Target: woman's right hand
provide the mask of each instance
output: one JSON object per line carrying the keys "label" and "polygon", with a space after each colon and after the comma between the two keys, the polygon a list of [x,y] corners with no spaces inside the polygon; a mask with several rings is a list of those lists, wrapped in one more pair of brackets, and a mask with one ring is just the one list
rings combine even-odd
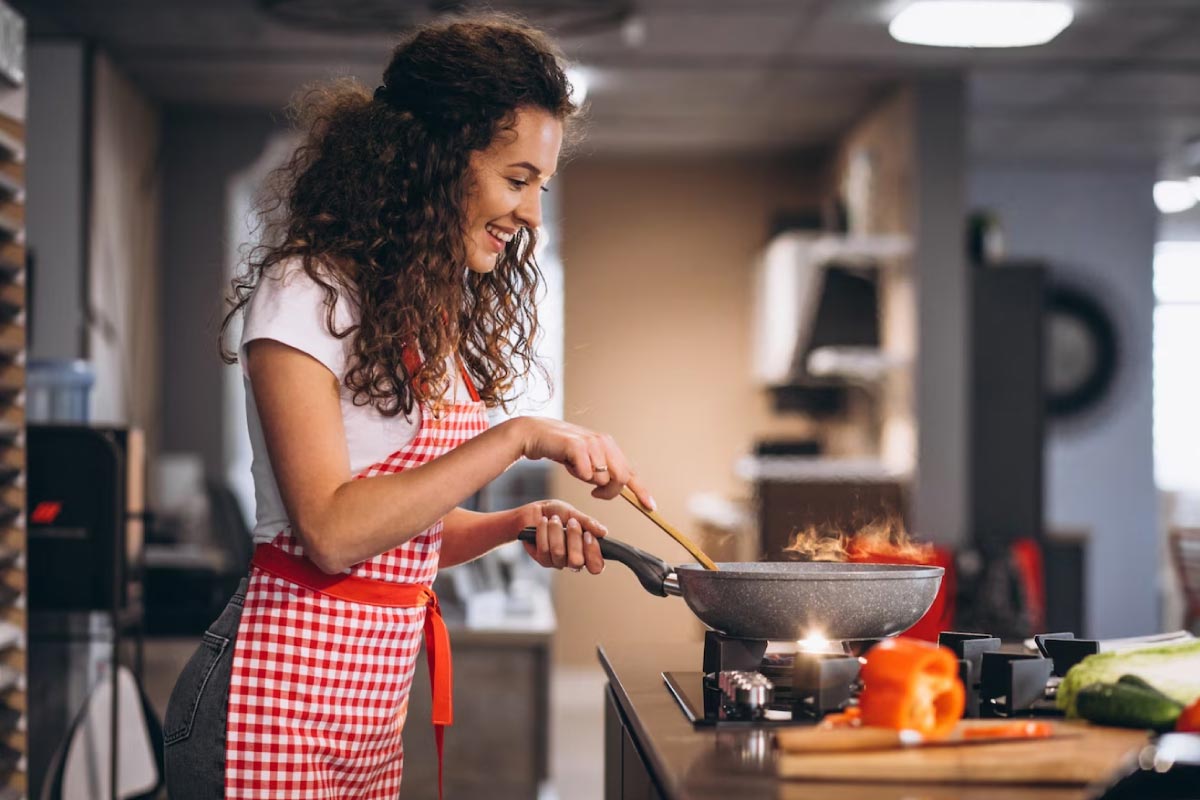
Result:
{"label": "woman's right hand", "polygon": [[602,499],[613,499],[627,484],[646,508],[655,509],[656,503],[612,437],[570,423],[548,418],[525,416],[512,420],[518,426],[522,447],[522,455],[530,459],[547,459],[563,464],[571,475],[580,480],[594,485],[592,496]]}

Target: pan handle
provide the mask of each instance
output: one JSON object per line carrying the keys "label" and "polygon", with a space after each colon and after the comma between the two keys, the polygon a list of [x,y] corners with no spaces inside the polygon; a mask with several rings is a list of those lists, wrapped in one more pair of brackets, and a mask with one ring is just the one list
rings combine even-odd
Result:
{"label": "pan handle", "polygon": [[[665,561],[645,551],[611,537],[596,537],[602,556],[607,560],[617,561],[626,565],[635,575],[644,588],[653,595],[663,596],[679,593],[678,589],[672,590],[675,579],[674,573]],[[526,527],[519,533],[518,540],[531,544],[536,544],[536,527]]]}

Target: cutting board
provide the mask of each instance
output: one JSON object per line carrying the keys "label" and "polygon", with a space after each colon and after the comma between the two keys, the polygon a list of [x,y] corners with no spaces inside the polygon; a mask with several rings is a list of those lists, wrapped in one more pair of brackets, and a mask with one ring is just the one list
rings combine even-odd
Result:
{"label": "cutting board", "polygon": [[[776,772],[783,778],[802,780],[951,783],[1053,784],[1082,785],[1109,777],[1127,755],[1137,752],[1148,740],[1146,732],[1060,721],[1057,735],[1051,739],[942,746],[924,746],[885,751],[811,754],[779,752]],[[990,725],[994,721],[967,720],[959,726]]]}

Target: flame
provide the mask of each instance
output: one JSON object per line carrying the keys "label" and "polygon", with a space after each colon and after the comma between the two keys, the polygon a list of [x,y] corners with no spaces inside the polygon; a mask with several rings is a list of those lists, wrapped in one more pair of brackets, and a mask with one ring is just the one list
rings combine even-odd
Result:
{"label": "flame", "polygon": [[820,631],[809,631],[805,638],[796,642],[798,651],[808,653],[824,653],[830,651],[830,642]]}
{"label": "flame", "polygon": [[901,519],[894,516],[873,521],[850,533],[832,529],[828,526],[810,526],[793,534],[792,542],[783,550],[788,557],[804,561],[838,561],[924,563],[934,563],[934,547],[930,544],[912,542]]}

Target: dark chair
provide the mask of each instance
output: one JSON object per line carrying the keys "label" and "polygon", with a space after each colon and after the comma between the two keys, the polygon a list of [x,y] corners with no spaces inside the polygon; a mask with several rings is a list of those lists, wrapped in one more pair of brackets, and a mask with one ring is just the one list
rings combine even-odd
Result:
{"label": "dark chair", "polygon": [[208,480],[206,487],[210,508],[210,517],[213,536],[225,552],[229,560],[229,572],[239,579],[248,573],[254,549],[251,530],[247,527],[241,504],[237,496],[226,483]]}
{"label": "dark chair", "polygon": [[209,481],[205,487],[209,508],[209,527],[206,545],[201,555],[173,552],[170,545],[160,545],[153,559],[148,558],[146,574],[146,612],[148,633],[159,636],[199,636],[219,614],[235,591],[240,580],[248,575],[253,551],[252,533],[248,528],[237,497],[229,487],[220,482]]}
{"label": "dark chair", "polygon": [[1170,552],[1180,583],[1185,605],[1184,614],[1184,626],[1189,630],[1193,630],[1200,620],[1200,528],[1173,528],[1169,534]]}

